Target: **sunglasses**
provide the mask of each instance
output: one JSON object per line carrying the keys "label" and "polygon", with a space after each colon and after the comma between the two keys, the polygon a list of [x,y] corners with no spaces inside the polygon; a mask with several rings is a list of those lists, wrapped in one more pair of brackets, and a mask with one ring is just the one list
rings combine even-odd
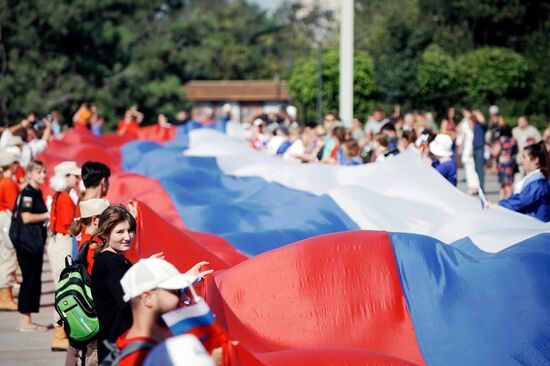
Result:
{"label": "sunglasses", "polygon": [[164,290],[169,292],[178,297],[183,297],[183,296],[187,297],[185,290],[186,289],[180,289],[174,290],[168,289],[164,289]]}

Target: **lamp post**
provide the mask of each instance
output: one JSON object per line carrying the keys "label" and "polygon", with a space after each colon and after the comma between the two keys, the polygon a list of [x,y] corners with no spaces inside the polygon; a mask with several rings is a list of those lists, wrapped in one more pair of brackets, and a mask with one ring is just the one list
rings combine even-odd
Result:
{"label": "lamp post", "polygon": [[318,74],[317,83],[317,106],[316,104],[317,124],[322,123],[323,117],[322,95],[323,87],[323,74],[322,76],[323,71],[322,54],[323,50],[321,42],[318,45],[318,66],[317,70]]}
{"label": "lamp post", "polygon": [[340,38],[340,72],[339,95],[339,112],[341,120],[346,128],[352,128],[353,110],[353,65],[354,43],[354,0],[341,0]]}

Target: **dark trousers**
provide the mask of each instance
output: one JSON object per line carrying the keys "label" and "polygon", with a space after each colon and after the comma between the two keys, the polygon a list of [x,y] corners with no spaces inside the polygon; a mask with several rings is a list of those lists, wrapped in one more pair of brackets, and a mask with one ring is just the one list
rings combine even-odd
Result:
{"label": "dark trousers", "polygon": [[480,148],[474,148],[473,157],[474,159],[475,169],[479,179],[480,184],[480,188],[484,191],[485,190],[484,185],[485,176],[484,165],[485,162],[484,157],[484,148],[482,147]]}
{"label": "dark trousers", "polygon": [[18,311],[21,313],[35,313],[39,312],[41,291],[41,279],[43,260],[43,254],[37,255],[26,252],[25,251],[17,250],[17,257],[21,270],[23,279],[20,288],[18,300]]}

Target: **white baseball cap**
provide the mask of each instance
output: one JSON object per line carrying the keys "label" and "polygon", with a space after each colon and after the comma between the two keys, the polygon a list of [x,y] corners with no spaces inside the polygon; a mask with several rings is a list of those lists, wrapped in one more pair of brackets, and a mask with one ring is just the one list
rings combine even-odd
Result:
{"label": "white baseball cap", "polygon": [[163,259],[155,258],[149,258],[140,260],[130,268],[120,280],[121,285],[124,292],[123,300],[127,302],[131,299],[140,295],[144,292],[159,288],[173,290],[182,289],[191,285],[197,280],[197,276],[181,273],[170,263]]}
{"label": "white baseball cap", "polygon": [[491,105],[489,108],[490,115],[491,114],[498,114],[499,112],[499,107],[496,105]]}
{"label": "white baseball cap", "polygon": [[95,198],[84,201],[80,202],[80,206],[81,218],[86,218],[100,215],[111,203],[105,199]]}
{"label": "white baseball cap", "polygon": [[258,118],[253,121],[253,125],[256,127],[258,127],[266,123],[260,118]]}
{"label": "white baseball cap", "polygon": [[297,114],[298,111],[296,107],[292,105],[290,105],[286,107],[286,110],[287,114],[293,118],[294,118],[298,115]]}
{"label": "white baseball cap", "polygon": [[452,156],[453,154],[452,148],[453,142],[450,136],[445,134],[438,134],[435,138],[429,145],[430,152],[437,156],[444,157]]}
{"label": "white baseball cap", "polygon": [[79,167],[78,166],[76,162],[72,161],[65,161],[55,166],[54,169],[55,175],[61,176],[74,175],[81,176],[81,168]]}
{"label": "white baseball cap", "polygon": [[17,157],[13,154],[5,152],[1,152],[3,153],[0,153],[0,167],[4,167],[9,165],[17,161]]}
{"label": "white baseball cap", "polygon": [[12,135],[8,140],[7,145],[8,147],[15,146],[23,145],[24,143],[24,142],[21,137],[16,135]]}

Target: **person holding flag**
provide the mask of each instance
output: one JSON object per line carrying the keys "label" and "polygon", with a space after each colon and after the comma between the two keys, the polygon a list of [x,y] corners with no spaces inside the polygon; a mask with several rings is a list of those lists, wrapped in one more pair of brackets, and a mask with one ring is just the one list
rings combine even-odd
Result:
{"label": "person holding flag", "polygon": [[163,259],[157,258],[147,258],[139,261],[127,271],[120,281],[123,292],[123,301],[130,303],[133,321],[132,326],[116,340],[116,346],[123,353],[126,347],[139,341],[142,346],[131,353],[125,352],[124,357],[118,360],[120,366],[133,365],[142,365],[153,346],[167,338],[170,331],[162,319],[162,315],[172,311],[183,305],[185,299],[184,288],[192,289],[192,284],[198,279],[213,272],[213,270],[200,271],[201,267],[208,265],[208,262],[200,262],[185,273],[181,273],[170,263]]}
{"label": "person holding flag", "polygon": [[506,199],[499,201],[500,206],[534,217],[544,222],[550,222],[550,186],[549,182],[550,172],[550,159],[545,145],[542,141],[537,143],[526,146],[522,151],[522,155],[521,164],[526,176],[519,182],[515,193]]}
{"label": "person holding flag", "polygon": [[436,160],[432,162],[432,166],[450,183],[455,186],[457,185],[457,167],[455,159],[453,157],[453,142],[450,136],[445,134],[438,134],[433,141],[429,143],[429,149]]}

